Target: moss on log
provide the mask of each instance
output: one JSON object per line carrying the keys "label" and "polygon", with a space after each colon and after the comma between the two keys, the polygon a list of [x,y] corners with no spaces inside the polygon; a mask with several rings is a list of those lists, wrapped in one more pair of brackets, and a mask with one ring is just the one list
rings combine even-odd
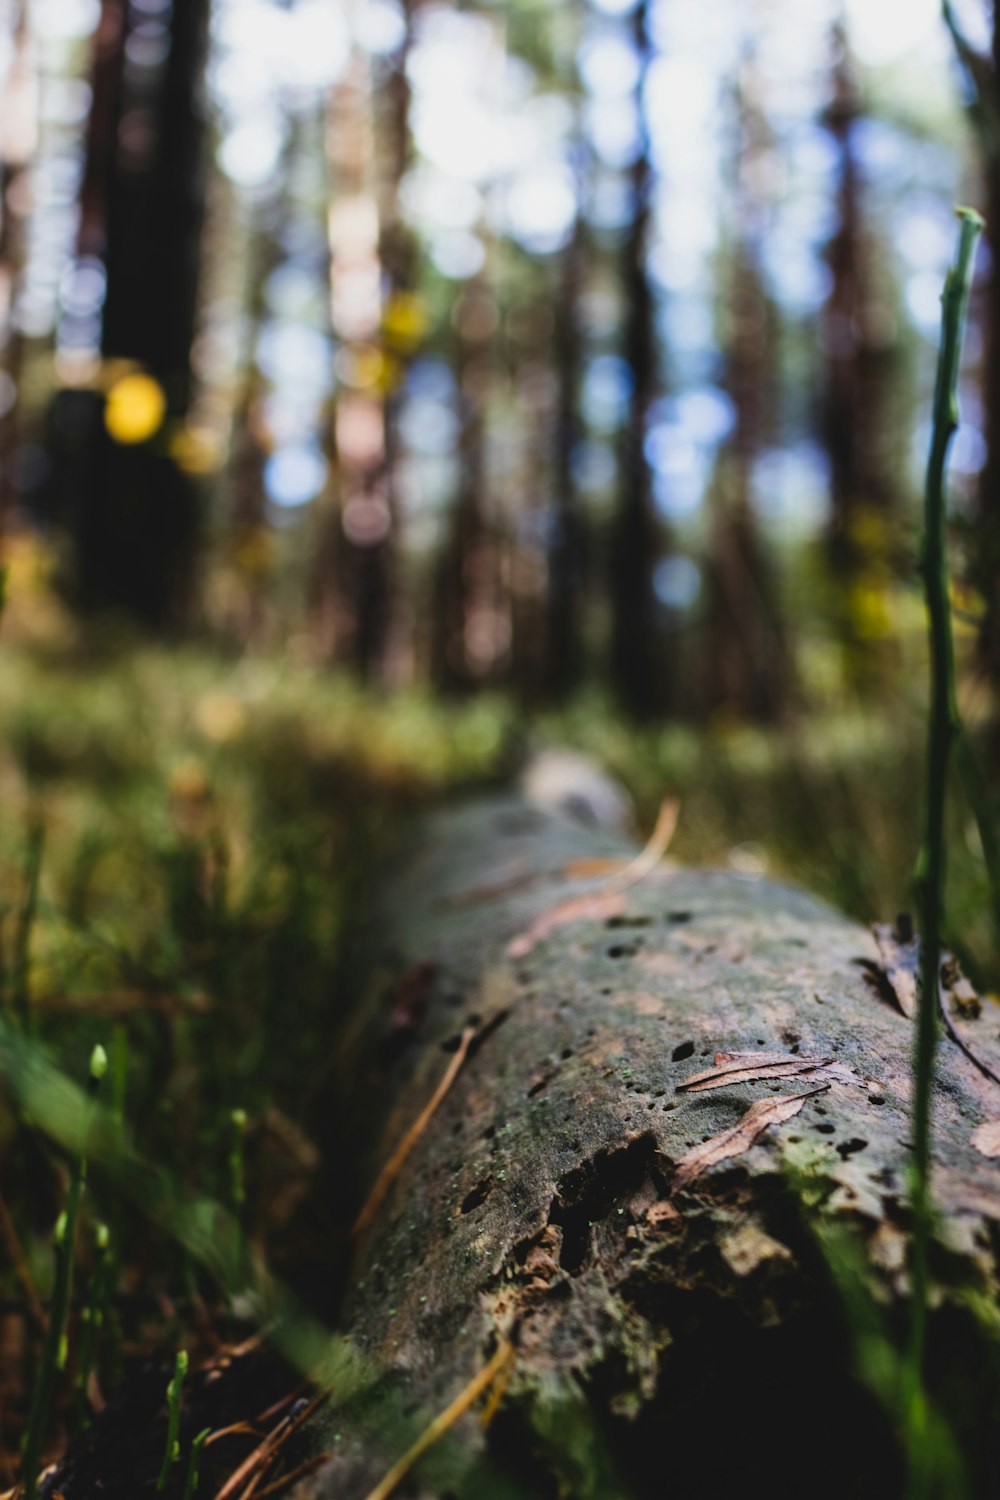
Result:
{"label": "moss on log", "polygon": [[[399,1494],[641,1496],[727,1492],[755,1477],[815,1495],[898,1495],[903,1484],[891,1406],[893,1344],[905,1328],[912,1022],[896,1006],[871,934],[795,888],[732,872],[660,868],[630,888],[602,874],[580,876],[579,860],[630,855],[622,841],[557,820],[510,797],[446,812],[426,825],[381,892],[366,943],[365,1001],[342,1042],[344,1131],[373,1143],[358,1155],[360,1200],[437,1091],[462,1036],[473,1040],[452,1085],[418,1137],[358,1243],[343,1328],[365,1356],[385,1372],[382,1398],[331,1409],[316,1436],[335,1458],[298,1496],[363,1497],[431,1417],[454,1399],[508,1337],[518,1350],[500,1405],[487,1429],[469,1413],[400,1485]],[[929,1388],[952,1433],[965,1475],[938,1480],[939,1493],[1000,1493],[996,1311],[1000,1165],[971,1143],[974,1130],[1000,1115],[1000,1091],[950,1039],[943,1040],[934,1104],[935,1296],[929,1351]],[[988,1002],[979,1016],[953,1019],[969,1049],[996,1062],[1000,1014]]]}

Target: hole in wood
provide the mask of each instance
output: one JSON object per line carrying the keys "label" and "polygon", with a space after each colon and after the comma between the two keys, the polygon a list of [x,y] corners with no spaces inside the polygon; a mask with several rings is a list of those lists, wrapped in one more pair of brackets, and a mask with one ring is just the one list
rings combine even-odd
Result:
{"label": "hole in wood", "polygon": [[493,1181],[491,1177],[487,1177],[480,1180],[470,1191],[463,1200],[460,1209],[462,1215],[468,1214],[484,1202],[492,1189]]}

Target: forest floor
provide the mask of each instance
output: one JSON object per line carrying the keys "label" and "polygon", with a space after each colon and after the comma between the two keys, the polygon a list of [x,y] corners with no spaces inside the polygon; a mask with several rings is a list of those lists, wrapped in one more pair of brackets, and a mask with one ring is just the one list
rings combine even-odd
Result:
{"label": "forest floor", "polygon": [[[134,1153],[170,1184],[175,1213],[211,1215],[211,1204],[227,1206],[255,1254],[323,1320],[335,1312],[336,1293],[314,1247],[329,1221],[321,1123],[317,1122],[329,1037],[346,1011],[341,959],[370,876],[416,807],[512,776],[528,751],[544,744],[572,745],[601,761],[634,795],[640,836],[650,829],[663,796],[679,797],[682,812],[672,852],[681,862],[722,864],[789,877],[865,921],[886,921],[909,905],[919,823],[923,731],[919,703],[853,707],[766,732],[741,726],[630,728],[596,697],[532,719],[502,696],[449,705],[417,693],[382,699],[332,675],[284,661],[145,647],[84,656],[71,648],[7,645],[0,684],[2,820],[0,828],[0,999],[3,1025],[81,1084],[95,1043],[112,1056],[108,1095]],[[78,1233],[77,1287],[83,1307],[100,1300],[104,1331],[85,1400],[63,1390],[45,1448],[53,1455],[125,1369],[147,1360],[167,1370],[180,1343],[196,1362],[255,1329],[251,1309],[191,1254],[190,1237],[155,1223],[95,1170]],[[67,1196],[67,1157],[50,1145],[43,1120],[23,1115],[10,1080],[0,1096],[0,1160],[7,1254],[0,1278],[0,1486],[13,1483],[40,1341],[23,1311],[27,1287],[45,1304],[53,1283],[52,1229]],[[950,875],[950,939],[983,989],[1000,986],[986,875],[970,820],[956,812]],[[113,1278],[104,1275],[94,1244],[98,1222],[111,1226]]]}

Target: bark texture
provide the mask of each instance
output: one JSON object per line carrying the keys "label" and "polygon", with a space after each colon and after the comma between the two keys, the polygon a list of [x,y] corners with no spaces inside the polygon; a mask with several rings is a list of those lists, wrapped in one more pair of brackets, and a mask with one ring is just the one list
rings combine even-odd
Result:
{"label": "bark texture", "polygon": [[[645,1496],[734,1493],[754,1477],[816,1495],[898,1495],[902,1483],[892,1422],[858,1377],[881,1321],[897,1340],[905,1319],[911,1024],[896,1007],[871,934],[794,888],[731,872],[660,868],[631,888],[611,890],[607,875],[573,878],[572,861],[631,852],[616,839],[545,815],[512,798],[443,813],[399,863],[371,918],[363,1007],[342,1043],[344,1139],[375,1142],[370,1159],[358,1158],[360,1199],[436,1089],[466,1028],[477,1028],[470,1054],[360,1242],[342,1326],[364,1356],[386,1372],[383,1399],[330,1407],[316,1438],[335,1458],[296,1496],[364,1497],[416,1435],[484,1367],[503,1335],[516,1342],[517,1362],[489,1428],[468,1414],[401,1484],[400,1495]],[[1000,1115],[1000,1093],[950,1039],[942,1042],[934,1111],[934,1194],[941,1216],[934,1260],[938,1292],[931,1323],[930,1383],[964,1453],[970,1494],[998,1492],[998,1368],[985,1323],[996,1316],[999,1168],[970,1143],[975,1128]],[[770,1101],[776,1109],[754,1144],[699,1170],[692,1152]],[[781,1055],[790,1061],[741,1068],[745,1080],[701,1091],[678,1091],[685,1080],[714,1066],[716,1053]],[[996,1065],[998,1014],[989,1003],[978,1018],[954,1018],[964,1040]],[[782,1077],[799,1059],[816,1059],[815,1069]],[[857,1254],[861,1284],[845,1273]]]}

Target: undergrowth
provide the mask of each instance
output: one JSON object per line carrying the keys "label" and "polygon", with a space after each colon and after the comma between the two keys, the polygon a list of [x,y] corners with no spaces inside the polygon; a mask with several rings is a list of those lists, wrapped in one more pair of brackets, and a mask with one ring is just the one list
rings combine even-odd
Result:
{"label": "undergrowth", "polygon": [[[262,1310],[248,1288],[275,1276],[320,1323],[333,1316],[337,1287],[316,1248],[344,1231],[336,1185],[320,1151],[333,1042],[347,1005],[341,968],[370,878],[414,809],[461,788],[482,787],[509,775],[535,742],[570,743],[595,755],[633,791],[641,831],[666,793],[680,796],[683,813],[672,853],[686,862],[722,862],[797,879],[864,920],[891,917],[908,884],[923,762],[919,698],[802,720],[792,731],[671,727],[636,732],[594,700],[536,722],[527,737],[515,705],[497,697],[451,707],[418,695],[380,700],[337,678],[278,662],[146,649],[92,663],[8,647],[0,695],[5,732],[0,771],[6,817],[0,830],[0,997],[3,1027],[82,1085],[94,1046],[108,1051],[101,1130],[119,1132],[136,1162],[156,1163],[156,1191],[171,1207],[158,1218],[94,1156],[79,1218],[67,1358],[42,1448],[53,1456],[135,1362],[154,1357],[168,1373],[183,1346],[195,1367],[221,1340],[254,1332]],[[14,1481],[42,1347],[39,1317],[54,1289],[53,1233],[65,1204],[75,1158],[25,1117],[10,1086],[0,1093],[0,1166],[7,1247],[0,1290],[11,1313],[0,1395],[0,1448],[6,1484]],[[1000,976],[985,870],[973,827],[954,827],[949,910],[963,956],[987,988]],[[216,1237],[218,1255],[198,1256],[197,1246]]]}

